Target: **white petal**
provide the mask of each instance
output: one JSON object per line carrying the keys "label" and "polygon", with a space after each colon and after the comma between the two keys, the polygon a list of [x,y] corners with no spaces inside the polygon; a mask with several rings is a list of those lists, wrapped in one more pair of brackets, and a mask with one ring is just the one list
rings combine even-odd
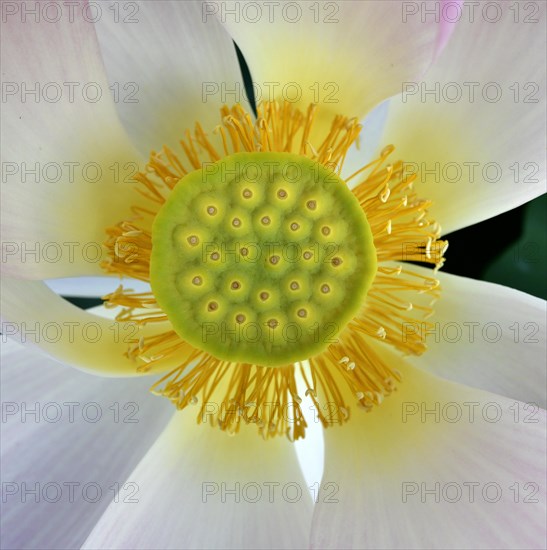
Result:
{"label": "white petal", "polygon": [[[447,47],[422,82],[405,82],[402,96],[392,99],[383,141],[395,144],[397,156],[407,163],[408,177],[419,170],[415,186],[421,197],[434,200],[430,213],[442,226],[444,234],[486,219],[515,207],[545,192],[545,49],[546,43],[545,22],[546,4],[542,2],[528,5],[535,13],[512,13],[510,3],[492,4],[489,10],[464,4],[464,14],[475,8],[476,12],[473,23],[468,15],[462,16]],[[498,13],[501,20],[489,23],[485,18],[496,18]],[[513,8],[523,10],[526,5],[518,3]]]}
{"label": "white petal", "polygon": [[132,470],[167,424],[174,410],[168,401],[151,395],[146,380],[114,380],[91,376],[66,368],[38,353],[24,349],[18,343],[2,341],[2,480],[3,484],[2,525],[3,548],[55,549],[62,548],[79,548],[112,499],[117,483],[120,499],[126,498],[133,492],[134,486],[125,485]]}
{"label": "white petal", "polygon": [[[70,278],[52,279],[45,281],[48,287],[59,295],[66,296],[99,297],[106,295],[112,292],[116,284],[116,280],[111,277],[80,277],[78,278]],[[133,290],[136,292],[150,292],[150,285],[142,281],[128,278],[124,278],[123,281],[124,288]]]}
{"label": "white petal", "polygon": [[[4,255],[2,268],[11,275],[35,279],[100,273],[99,260],[102,253],[101,244],[105,239],[105,228],[129,216],[129,208],[138,197],[128,179],[140,160],[118,120],[104,72],[93,24],[84,20],[85,4],[74,5],[70,16],[68,6],[60,6],[61,19],[55,23],[23,13],[25,5],[29,11],[34,5],[20,4],[18,13],[6,16],[6,23],[2,25],[2,74],[6,95],[2,111],[2,224]],[[53,21],[55,9],[43,16]]]}
{"label": "white petal", "polygon": [[[230,36],[215,18],[204,21],[201,1],[172,2],[163,0],[134,2],[123,7],[116,1],[106,3],[113,12],[117,9],[120,15],[118,23],[114,17],[103,17],[97,23],[97,31],[111,86],[120,91],[116,106],[123,122],[140,151],[147,157],[151,150],[159,150],[164,144],[179,150],[178,142],[187,128],[193,129],[198,120],[207,133],[220,123],[219,108],[225,103],[239,102],[243,87],[235,49]],[[239,96],[234,99],[234,90],[240,90]]]}
{"label": "white petal", "polygon": [[[440,280],[442,288],[441,297],[434,305],[435,313],[429,320],[435,324],[425,338],[428,349],[422,356],[408,358],[414,365],[444,378],[526,402],[534,402],[545,409],[547,398],[547,371],[545,363],[547,334],[546,321],[546,301],[510,288],[490,283],[438,272],[436,276]],[[418,327],[410,323],[403,331],[411,332]],[[429,273],[427,269],[417,268],[420,272]]]}
{"label": "white petal", "polygon": [[312,531],[312,548],[358,548],[393,549],[398,548],[461,549],[542,548],[545,535],[545,410],[525,411],[525,404],[436,378],[400,363],[405,378],[398,390],[371,413],[352,410],[352,418],[346,428],[329,428],[325,434],[326,458],[323,486],[316,509]]}
{"label": "white petal", "polygon": [[[124,356],[128,348],[137,345],[141,336],[145,337],[172,330],[170,323],[153,323],[154,327],[146,326],[141,328],[133,322],[116,322],[110,318],[80,309],[52,292],[43,282],[2,278],[2,334],[14,338],[22,343],[40,348],[49,355],[64,363],[82,370],[105,376],[142,376],[136,369],[142,364],[133,362]],[[166,369],[177,364],[177,359],[174,355],[171,363],[161,366]]]}
{"label": "white petal", "polygon": [[105,548],[113,549],[198,548],[210,549],[217,548],[302,548],[307,546],[311,516],[311,502],[291,443],[285,439],[262,441],[254,426],[244,427],[239,434],[231,437],[206,425],[196,426],[195,411],[188,410],[178,413],[166,430],[128,479],[139,485],[138,504],[112,503],[84,545],[86,549]]}
{"label": "white petal", "polygon": [[376,105],[393,94],[400,92],[401,82],[423,73],[436,55],[437,41],[449,34],[450,27],[438,25],[432,17],[422,23],[417,16],[404,20],[402,3],[392,2],[351,0],[342,2],[319,3],[297,2],[260,5],[255,2],[210,2],[206,11],[207,17],[215,15],[225,24],[247,60],[255,86],[257,100],[289,100],[305,108],[311,103],[318,103],[331,115],[336,113],[361,118]]}

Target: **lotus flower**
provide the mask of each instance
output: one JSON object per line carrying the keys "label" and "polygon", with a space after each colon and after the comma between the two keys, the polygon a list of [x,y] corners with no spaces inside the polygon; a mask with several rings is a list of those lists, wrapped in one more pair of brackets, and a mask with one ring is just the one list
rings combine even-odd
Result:
{"label": "lotus flower", "polygon": [[[473,18],[463,3],[359,2],[314,3],[172,2],[2,3],[3,149],[3,535],[5,548],[542,548],[545,542],[545,302],[513,289],[439,272],[447,245],[439,237],[516,207],[544,192],[544,96],[545,4],[495,4],[499,17],[480,3]],[[236,249],[241,266],[215,249],[202,257],[192,252],[198,244],[236,241],[239,229],[252,227],[261,253],[267,238],[304,231],[337,246],[325,262],[326,246],[314,250],[323,260],[305,267],[305,245],[297,279],[284,257],[269,251],[263,262],[246,263],[248,250]],[[81,311],[48,288],[46,279],[107,275],[123,277],[105,295],[105,307]],[[232,40],[239,44],[262,95],[256,119],[244,104],[239,68]],[[332,322],[334,336],[296,339],[277,336],[288,319],[301,329]],[[234,341],[236,327],[261,318],[274,336],[267,342]],[[274,176],[250,184],[236,167],[267,161],[277,168]],[[220,319],[230,320],[230,330],[206,340],[194,320]],[[383,114],[385,119],[378,150],[370,130]],[[289,181],[291,163],[310,178]],[[227,168],[237,171],[232,179],[217,174]],[[364,117],[389,97],[389,106]],[[428,269],[404,261],[428,262]]]}

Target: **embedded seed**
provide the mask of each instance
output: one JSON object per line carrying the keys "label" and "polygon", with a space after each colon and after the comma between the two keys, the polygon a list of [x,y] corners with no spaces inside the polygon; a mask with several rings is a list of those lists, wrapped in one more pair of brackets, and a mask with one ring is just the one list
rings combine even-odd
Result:
{"label": "embedded seed", "polygon": [[321,288],[321,292],[325,294],[330,292],[330,286],[326,284],[323,284]]}
{"label": "embedded seed", "polygon": [[287,197],[287,192],[285,190],[281,189],[280,189],[277,194],[278,198],[283,199]]}
{"label": "embedded seed", "polygon": [[217,303],[213,301],[208,304],[208,310],[210,311],[214,311],[218,309],[218,305]]}
{"label": "embedded seed", "polygon": [[290,283],[290,286],[291,290],[298,290],[300,287],[299,283],[296,281],[294,281]]}
{"label": "embedded seed", "polygon": [[269,297],[269,293],[267,292],[261,292],[260,294],[260,298],[262,301],[266,301]]}
{"label": "embedded seed", "polygon": [[295,231],[299,229],[299,227],[300,227],[298,223],[294,222],[290,224],[292,225],[290,226],[291,230]]}
{"label": "embedded seed", "polygon": [[322,234],[326,236],[327,236],[331,233],[331,229],[327,226],[323,226],[321,230]]}
{"label": "embedded seed", "polygon": [[248,254],[248,249],[244,247],[245,248],[242,248],[240,252],[242,256],[247,256]]}
{"label": "embedded seed", "polygon": [[303,253],[303,255],[304,259],[308,260],[312,258],[313,254],[311,252],[307,251]]}
{"label": "embedded seed", "polygon": [[334,257],[332,261],[332,265],[336,267],[342,264],[342,259],[338,257]]}
{"label": "embedded seed", "polygon": [[199,276],[197,276],[193,278],[192,283],[197,286],[200,286],[202,283],[202,278]]}
{"label": "embedded seed", "polygon": [[274,255],[270,257],[270,263],[274,265],[278,264],[280,257],[276,255]]}
{"label": "embedded seed", "polygon": [[242,194],[244,198],[251,198],[253,195],[252,191],[249,189],[247,188],[243,190]]}
{"label": "embedded seed", "polygon": [[235,281],[231,283],[231,289],[236,290],[240,288],[241,286],[239,282],[237,281]]}
{"label": "embedded seed", "polygon": [[236,317],[236,322],[240,324],[244,322],[246,318],[245,319],[245,315],[241,314],[238,314]]}
{"label": "embedded seed", "polygon": [[239,227],[241,224],[241,220],[238,218],[234,218],[232,221],[232,225],[235,227]]}
{"label": "embedded seed", "polygon": [[216,207],[212,206],[209,206],[207,209],[207,213],[210,215],[214,215],[218,212],[217,211]]}
{"label": "embedded seed", "polygon": [[195,235],[191,235],[187,240],[190,245],[194,246],[198,244],[199,242],[199,238]]}
{"label": "embedded seed", "polygon": [[211,259],[214,261],[216,261],[220,258],[220,254],[217,252],[213,252],[211,255]]}
{"label": "embedded seed", "polygon": [[307,315],[307,311],[304,309],[299,309],[297,313],[298,316],[302,318],[305,318]]}
{"label": "embedded seed", "polygon": [[309,200],[306,205],[309,210],[315,210],[317,205],[316,201],[314,200]]}
{"label": "embedded seed", "polygon": [[278,325],[279,324],[277,320],[275,319],[270,319],[268,322],[268,326],[271,328],[276,328]]}
{"label": "embedded seed", "polygon": [[264,225],[269,225],[271,221],[271,220],[269,216],[264,216],[263,218],[262,216],[261,223]]}

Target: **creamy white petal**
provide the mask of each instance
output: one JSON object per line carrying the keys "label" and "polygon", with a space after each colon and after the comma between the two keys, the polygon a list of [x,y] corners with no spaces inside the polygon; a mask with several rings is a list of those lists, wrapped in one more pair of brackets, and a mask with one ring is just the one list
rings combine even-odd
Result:
{"label": "creamy white petal", "polygon": [[405,3],[393,2],[350,0],[341,2],[312,3],[306,2],[277,3],[237,2],[210,2],[206,12],[208,17],[216,16],[223,22],[241,49],[248,63],[255,86],[257,100],[288,100],[306,108],[311,102],[318,103],[328,113],[362,117],[381,101],[401,91],[401,83],[424,72],[451,31],[451,26],[441,26],[432,17],[423,22],[419,17],[406,17]]}
{"label": "creamy white petal", "polygon": [[135,466],[167,424],[174,410],[167,400],[154,396],[148,391],[149,381],[104,379],[68,369],[34,351],[26,349],[2,336],[2,477],[3,487],[2,520],[2,547],[9,548],[48,549],[79,548],[112,499],[118,487],[120,500],[129,498],[136,489],[129,476]]}
{"label": "creamy white petal", "polygon": [[[142,363],[136,363],[123,356],[128,348],[138,345],[141,336],[145,337],[172,330],[170,322],[155,323],[141,328],[133,322],[117,322],[105,316],[83,310],[71,304],[53,292],[42,281],[30,281],[5,277],[1,281],[2,291],[2,333],[24,344],[38,347],[52,357],[64,363],[82,370],[105,376],[143,376],[136,369]],[[178,364],[175,354],[170,362],[161,367],[167,369]]]}
{"label": "creamy white petal", "polygon": [[[2,24],[2,73],[5,95],[2,112],[2,212],[3,252],[2,269],[11,275],[35,279],[100,273],[99,261],[103,252],[100,245],[105,239],[105,228],[129,215],[129,208],[137,198],[128,179],[140,160],[118,120],[104,71],[94,28],[84,3],[60,6],[37,18],[23,11],[36,9],[36,3],[18,4],[17,13],[5,16],[6,22]],[[58,11],[61,15],[58,22],[49,22],[57,18]]]}
{"label": "creamy white petal", "polygon": [[311,516],[311,501],[291,443],[285,439],[264,441],[259,437],[255,426],[243,427],[240,433],[232,437],[206,425],[196,426],[196,409],[179,412],[165,431],[128,479],[139,485],[138,504],[120,502],[111,504],[84,545],[86,549],[105,548],[113,549],[198,548],[210,549],[217,548],[302,548],[307,546]]}
{"label": "creamy white petal", "polygon": [[325,434],[326,458],[322,492],[315,510],[312,538],[312,548],[392,549],[397,548],[463,549],[542,548],[545,540],[545,441],[546,419],[544,410],[526,410],[523,403],[442,380],[412,368],[407,368],[400,362],[405,378],[399,389],[372,412],[353,411],[348,427],[328,429]]}
{"label": "creamy white petal", "polygon": [[[440,223],[445,234],[491,217],[515,207],[545,192],[546,102],[545,98],[546,4],[542,2],[527,4],[520,3],[513,4],[501,3],[474,7],[464,3],[463,14],[445,50],[422,81],[408,81],[404,86],[403,94],[391,101],[383,142],[395,144],[397,156],[405,161],[408,178],[418,170],[415,186],[421,197],[434,200],[430,215]],[[474,21],[470,21],[470,10],[475,10]],[[472,246],[485,246],[484,242]]]}
{"label": "creamy white petal", "polygon": [[[220,123],[219,108],[225,103],[240,102],[243,89],[240,71],[234,46],[229,34],[215,18],[204,19],[201,2],[195,0],[176,2],[160,0],[152,2],[145,1],[122,5],[118,1],[105,2],[105,10],[119,11],[118,23],[114,17],[103,17],[97,23],[97,30],[108,76],[112,87],[118,91],[117,106],[122,120],[134,142],[146,157],[152,150],[159,150],[165,144],[179,151],[178,141],[189,127],[192,131],[197,120],[207,133]],[[237,97],[233,92],[239,90]]]}
{"label": "creamy white petal", "polygon": [[[65,296],[100,297],[108,294],[112,292],[119,280],[112,277],[79,277],[77,278],[66,278],[45,280],[45,282],[49,288],[58,294]],[[150,292],[150,285],[142,281],[128,278],[123,278],[123,284],[124,288],[133,290],[136,292]]]}
{"label": "creamy white petal", "polygon": [[[435,314],[427,320],[435,324],[424,338],[429,350],[421,356],[408,358],[412,364],[433,374],[461,383],[525,402],[533,402],[545,409],[547,398],[547,369],[545,361],[547,333],[546,322],[546,301],[504,286],[438,272],[437,276],[442,286],[441,298],[434,304]],[[419,327],[413,323],[403,327],[403,337]],[[421,268],[415,268],[421,273],[427,274],[428,270]]]}

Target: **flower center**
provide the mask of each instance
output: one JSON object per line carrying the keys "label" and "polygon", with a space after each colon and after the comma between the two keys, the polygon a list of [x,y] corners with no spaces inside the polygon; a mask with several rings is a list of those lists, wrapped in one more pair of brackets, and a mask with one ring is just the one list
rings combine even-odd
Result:
{"label": "flower center", "polygon": [[235,153],[189,174],[178,183],[157,215],[153,226],[150,277],[152,289],[159,305],[168,317],[178,335],[187,342],[223,360],[277,367],[317,355],[329,345],[357,312],[376,273],[376,253],[369,225],[356,197],[336,174],[308,158],[288,153]]}
{"label": "flower center", "polygon": [[[104,298],[106,307],[122,307],[115,319],[136,324],[139,332],[129,340],[126,355],[139,372],[164,375],[152,385],[152,391],[169,399],[179,409],[195,408],[196,420],[235,435],[243,424],[255,424],[262,438],[285,434],[291,441],[304,437],[306,425],[301,405],[304,396],[310,398],[324,427],[345,424],[356,409],[371,411],[395,390],[402,380],[397,361],[386,361],[381,351],[388,345],[405,354],[418,355],[426,350],[425,336],[435,327],[429,319],[440,290],[436,278],[414,270],[406,261],[426,262],[440,268],[448,242],[438,240],[441,227],[427,215],[430,202],[419,197],[413,186],[416,174],[406,174],[402,160],[387,161],[395,148],[390,145],[381,150],[378,157],[344,179],[340,177],[349,148],[358,147],[361,127],[357,120],[340,115],[333,117],[329,132],[322,137],[313,129],[319,108],[311,104],[305,113],[288,103],[260,103],[256,120],[239,105],[221,108],[219,125],[205,130],[198,122],[193,131],[187,130],[175,150],[167,146],[152,152],[144,171],[135,175],[137,194],[131,217],[107,228],[109,259],[101,264],[108,273],[150,282],[153,292],[139,293],[122,286]],[[301,377],[305,390],[298,389],[297,377]]]}

